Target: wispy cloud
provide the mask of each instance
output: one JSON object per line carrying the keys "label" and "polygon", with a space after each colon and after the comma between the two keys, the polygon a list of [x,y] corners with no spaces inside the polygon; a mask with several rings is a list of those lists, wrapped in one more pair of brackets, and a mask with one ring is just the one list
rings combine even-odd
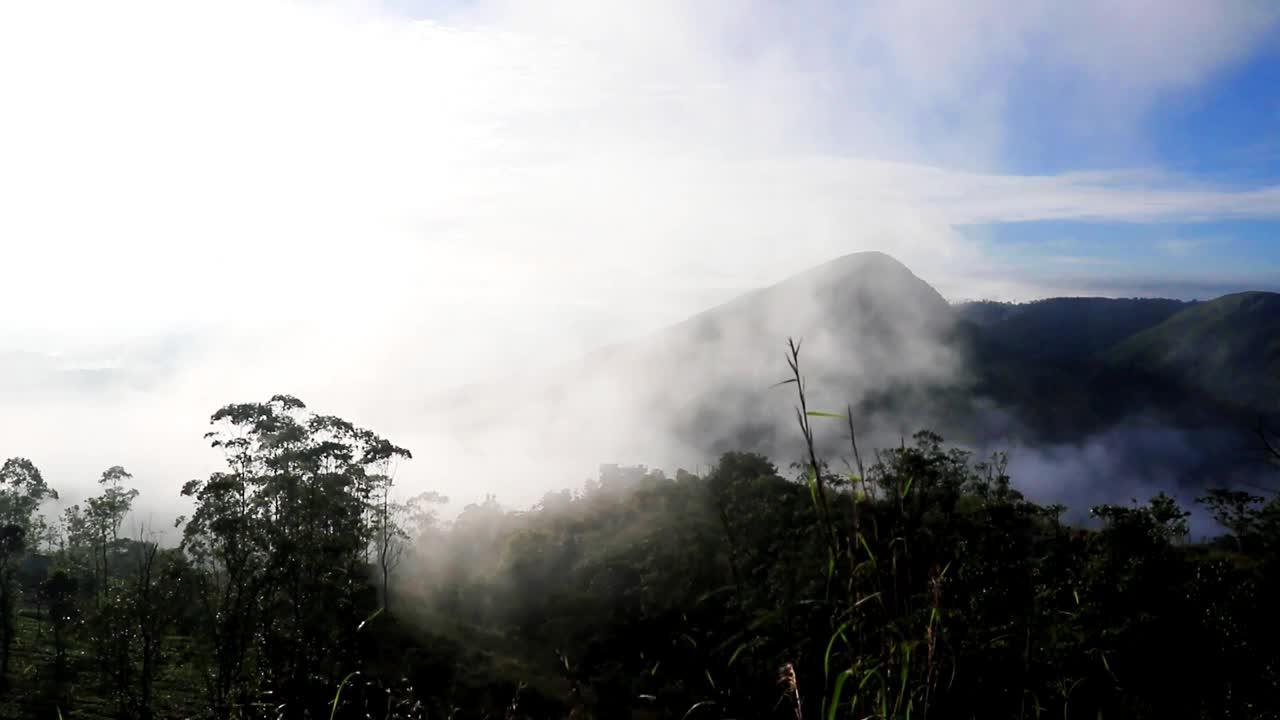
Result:
{"label": "wispy cloud", "polygon": [[[1063,110],[1106,109],[1070,124],[1077,132],[1129,138],[1157,97],[1197,85],[1253,50],[1278,15],[1269,3],[1007,3],[750,3],[601,2],[480,2],[446,18],[414,22],[361,3],[308,4],[281,0],[124,0],[120,2],[6,3],[0,10],[0,76],[7,108],[0,117],[1,303],[0,340],[46,350],[191,328],[213,339],[157,392],[99,404],[62,432],[99,448],[87,456],[148,456],[147,417],[201,417],[219,402],[286,390],[357,412],[373,425],[412,427],[418,391],[568,357],[682,317],[718,299],[847,252],[873,248],[893,253],[931,281],[966,288],[987,260],[956,225],[1058,218],[1141,222],[1280,217],[1280,187],[1219,188],[1153,171],[1108,171],[1033,177],[1004,174],[1010,82],[1029,65],[1074,81]],[[53,422],[20,422],[6,404],[0,428],[15,446],[46,449]],[[177,442],[164,428],[172,458],[188,457],[200,441]]]}
{"label": "wispy cloud", "polygon": [[1162,252],[1167,255],[1178,258],[1183,258],[1188,257],[1200,250],[1208,241],[1204,239],[1180,238],[1170,238],[1156,243],[1156,247]]}
{"label": "wispy cloud", "polygon": [[[974,252],[949,230],[955,224],[1061,219],[1153,221],[1280,217],[1280,187],[1222,190],[1151,172],[1099,172],[1033,178],[947,169],[918,119],[943,108],[958,119],[945,133],[981,165],[999,158],[1002,115],[965,109],[996,72],[1010,72],[1033,53],[1029,42],[1047,28],[1062,28],[1036,61],[1088,78],[1132,103],[1202,79],[1246,50],[1259,22],[1275,15],[1254,3],[1184,4],[1181,12],[1148,13],[1108,3],[1086,3],[1065,15],[1052,4],[1026,4],[1015,14],[983,2],[959,11],[909,3],[871,3],[854,12],[818,3],[805,12],[659,2],[623,16],[593,2],[481,3],[453,23],[411,22],[342,6],[232,1],[217,4],[141,2],[5,6],[0,62],[28,69],[6,81],[11,108],[0,123],[6,265],[26,269],[0,290],[5,304],[42,299],[8,324],[106,334],[191,323],[277,328],[306,320],[397,326],[391,316],[438,304],[519,309],[535,296],[554,306],[650,286],[655,272],[684,293],[704,278],[670,279],[668,267],[707,267],[743,279],[791,271],[859,246],[886,249],[915,266],[955,267],[955,257]],[[322,313],[300,312],[298,296],[319,287],[345,287],[359,302],[332,304]],[[1143,43],[1121,42],[1117,28],[1142,29]],[[825,132],[838,118],[849,121],[835,136]],[[1174,46],[1195,26],[1197,43]],[[907,81],[894,92],[885,79]]]}
{"label": "wispy cloud", "polygon": [[1050,255],[1044,257],[1043,261],[1051,264],[1073,266],[1092,266],[1096,267],[1105,266],[1114,266],[1117,261],[1089,256],[1072,256]]}

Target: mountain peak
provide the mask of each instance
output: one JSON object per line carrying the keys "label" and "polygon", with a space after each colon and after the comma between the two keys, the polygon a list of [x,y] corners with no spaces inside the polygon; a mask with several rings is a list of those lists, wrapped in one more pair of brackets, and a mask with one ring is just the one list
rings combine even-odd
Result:
{"label": "mountain peak", "polygon": [[951,317],[950,307],[940,293],[892,256],[879,251],[866,251],[844,255],[733,299],[722,305],[699,313],[670,329],[692,329],[701,334],[709,327],[737,323],[751,326],[753,332],[784,337],[815,327],[831,329],[853,320],[880,323],[902,319],[936,328]]}
{"label": "mountain peak", "polygon": [[892,256],[879,251],[862,251],[841,256],[802,272],[786,280],[783,284],[799,281],[812,281],[820,278],[828,282],[859,279],[869,274],[877,275],[886,274],[896,277],[915,276],[908,267]]}
{"label": "mountain peak", "polygon": [[855,313],[883,318],[898,317],[905,311],[919,319],[928,318],[925,323],[932,325],[951,316],[949,305],[938,291],[911,271],[907,266],[888,254],[875,250],[845,255],[791,277],[766,291],[782,296],[801,291],[821,301],[823,313],[830,318]]}
{"label": "mountain peak", "polygon": [[903,270],[907,270],[906,266],[893,256],[881,251],[870,250],[851,253],[838,257],[828,262],[829,265],[854,265],[863,266],[874,265],[891,266]]}

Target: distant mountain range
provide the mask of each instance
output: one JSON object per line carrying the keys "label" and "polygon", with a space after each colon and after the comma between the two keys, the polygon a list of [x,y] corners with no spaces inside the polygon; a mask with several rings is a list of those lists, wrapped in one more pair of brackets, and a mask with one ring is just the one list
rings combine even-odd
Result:
{"label": "distant mountain range", "polygon": [[58,355],[0,348],[0,403],[22,400],[41,402],[60,396],[89,396],[102,397],[115,392],[152,389],[173,375],[202,348],[202,343],[193,335],[180,334],[139,341],[123,342],[79,349],[75,352]]}
{"label": "distant mountain range", "polygon": [[794,455],[793,390],[770,387],[787,376],[783,353],[787,337],[803,339],[801,358],[813,407],[839,411],[852,404],[860,431],[882,444],[926,427],[973,446],[1071,444],[1122,424],[1223,432],[1235,439],[1230,451],[1236,459],[1259,421],[1275,422],[1280,413],[1280,293],[1250,292],[1199,302],[1158,299],[1057,298],[1027,303],[972,302],[953,305],[898,261],[879,252],[846,256],[711,309],[641,340],[600,351],[540,382],[513,387],[474,388],[446,399],[453,424],[463,428],[501,414],[542,430],[557,427],[589,437],[614,426],[627,429],[610,447],[644,458],[646,442],[657,446],[675,437],[688,451],[710,455],[729,449],[755,449],[781,456]]}
{"label": "distant mountain range", "polygon": [[1280,294],[1250,291],[1201,302],[1148,299],[1058,298],[1022,304],[967,303],[955,308],[968,341],[974,389],[1021,413],[1031,429],[1058,440],[1070,440],[1074,435],[1134,416],[1188,428],[1222,424],[1248,426],[1280,414]]}

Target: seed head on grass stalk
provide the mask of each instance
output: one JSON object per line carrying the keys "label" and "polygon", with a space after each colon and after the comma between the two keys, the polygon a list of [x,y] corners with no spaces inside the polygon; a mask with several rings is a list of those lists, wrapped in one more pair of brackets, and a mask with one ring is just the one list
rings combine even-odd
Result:
{"label": "seed head on grass stalk", "polygon": [[779,671],[779,682],[783,687],[784,698],[788,699],[792,702],[794,709],[794,715],[797,720],[803,720],[802,707],[800,694],[798,688],[798,681],[794,666],[790,663],[786,663]]}

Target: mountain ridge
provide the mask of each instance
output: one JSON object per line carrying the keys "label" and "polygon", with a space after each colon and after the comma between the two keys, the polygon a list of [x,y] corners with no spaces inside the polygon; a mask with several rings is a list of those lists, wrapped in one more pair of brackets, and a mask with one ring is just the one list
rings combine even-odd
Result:
{"label": "mountain ridge", "polygon": [[[793,393],[771,387],[787,376],[783,356],[788,336],[802,341],[802,363],[813,408],[838,410],[850,405],[870,446],[882,446],[922,428],[934,429],[953,440],[979,448],[1011,443],[1038,446],[1080,443],[1111,428],[1131,425],[1196,429],[1227,428],[1233,438],[1267,407],[1261,402],[1243,405],[1225,401],[1221,388],[1197,383],[1193,373],[1165,373],[1150,359],[1124,363],[1108,354],[1127,340],[1167,325],[1156,337],[1174,336],[1189,312],[1193,319],[1223,299],[1193,302],[1153,298],[1053,298],[1021,304],[948,304],[940,293],[903,264],[884,253],[854,253],[808,269],[772,285],[742,295],[630,343],[615,345],[538,382],[459,395],[450,404],[450,423],[479,431],[497,415],[547,435],[530,452],[565,443],[600,442],[602,457],[666,459],[657,453],[678,444],[684,457],[710,458],[726,450],[749,448],[777,457],[794,450]],[[1253,316],[1236,324],[1242,348],[1273,326]],[[1235,384],[1257,389],[1255,401],[1274,397],[1258,374],[1267,368],[1250,366]],[[1202,333],[1214,334],[1213,323],[1205,320]],[[1247,297],[1265,299],[1276,294],[1259,292]]]}

